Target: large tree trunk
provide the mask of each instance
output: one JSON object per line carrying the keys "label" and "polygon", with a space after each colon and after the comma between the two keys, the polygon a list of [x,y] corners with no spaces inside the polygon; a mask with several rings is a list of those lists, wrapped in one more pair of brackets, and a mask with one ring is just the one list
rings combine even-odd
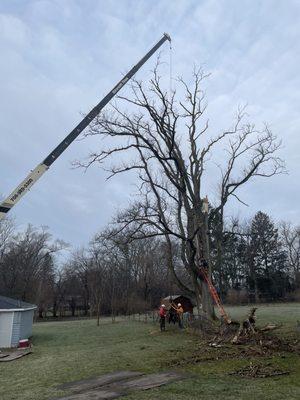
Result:
{"label": "large tree trunk", "polygon": [[209,319],[216,319],[216,317],[212,299],[208,286],[206,282],[201,280],[202,301],[202,305],[203,311]]}
{"label": "large tree trunk", "polygon": [[[203,217],[204,215],[204,229],[201,230],[201,242],[198,239],[197,244],[197,249],[199,256],[201,256],[200,242],[202,244],[202,251],[203,257],[207,264],[208,268],[208,276],[210,280],[212,276],[212,269],[210,253],[209,234],[208,235],[209,230],[208,223],[208,213],[204,211]],[[213,304],[213,300],[207,284],[205,280],[201,280],[201,284],[202,300],[203,310],[206,314],[208,318],[212,319],[216,319],[216,316]],[[202,257],[197,258],[200,260]]]}
{"label": "large tree trunk", "polygon": [[225,295],[224,290],[223,274],[222,267],[223,256],[222,245],[222,233],[218,232],[216,241],[217,253],[215,265],[215,271],[217,271],[218,275],[218,283],[220,296],[222,297]]}
{"label": "large tree trunk", "polygon": [[257,290],[256,273],[255,268],[253,264],[254,263],[252,259],[250,262],[249,287],[249,302],[255,304],[258,298]]}
{"label": "large tree trunk", "polygon": [[55,299],[53,302],[53,317],[56,318],[57,316],[57,302]]}
{"label": "large tree trunk", "polygon": [[97,326],[100,326],[100,301],[99,302],[98,300],[96,309],[97,317]]}
{"label": "large tree trunk", "polygon": [[193,283],[195,292],[196,302],[197,309],[198,315],[201,313],[203,306],[202,295],[202,291],[200,282],[197,275],[194,275]]}

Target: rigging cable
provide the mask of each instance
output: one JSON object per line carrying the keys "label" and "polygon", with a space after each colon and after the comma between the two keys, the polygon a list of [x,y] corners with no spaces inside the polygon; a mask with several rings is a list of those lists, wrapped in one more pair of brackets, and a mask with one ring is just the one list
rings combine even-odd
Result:
{"label": "rigging cable", "polygon": [[172,83],[173,78],[172,76],[173,72],[172,71],[173,67],[172,65],[173,61],[172,52],[172,43],[170,40],[169,45],[169,100],[171,104],[172,94],[173,89],[172,86],[173,86]]}

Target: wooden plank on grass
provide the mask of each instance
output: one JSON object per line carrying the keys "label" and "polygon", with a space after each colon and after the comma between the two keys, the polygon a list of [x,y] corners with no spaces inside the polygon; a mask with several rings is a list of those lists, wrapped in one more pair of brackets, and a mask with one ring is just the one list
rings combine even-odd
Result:
{"label": "wooden plank on grass", "polygon": [[0,358],[0,362],[7,362],[15,360],[32,353],[33,352],[30,350],[25,351],[23,350],[20,351],[15,351],[11,353],[3,358]]}
{"label": "wooden plank on grass", "polygon": [[118,383],[117,386],[118,389],[139,390],[146,390],[164,385],[173,381],[177,380],[177,381],[185,378],[185,376],[176,372],[169,371],[171,372],[165,372],[146,375],[142,377],[123,382]]}
{"label": "wooden plank on grass", "polygon": [[81,393],[79,393],[75,394],[61,398],[57,399],[60,400],[104,400],[104,399],[108,400],[115,399],[123,395],[121,393],[103,389],[100,390],[92,391]]}
{"label": "wooden plank on grass", "polygon": [[76,381],[63,384],[57,387],[58,389],[65,390],[70,390],[74,393],[77,393],[94,389],[107,385],[126,380],[127,379],[139,377],[143,375],[143,374],[139,372],[129,371],[118,371],[110,373],[94,378]]}
{"label": "wooden plank on grass", "polygon": [[[187,378],[183,375],[176,372],[165,372],[135,377],[133,376],[134,372],[128,371],[121,371],[113,373],[101,376],[101,377],[86,381],[79,381],[68,384],[68,389],[77,390],[77,393],[57,399],[60,400],[91,400],[114,399],[125,395],[133,391],[146,390],[162,386],[176,380],[177,381]],[[66,385],[61,385],[60,388],[67,389]],[[88,383],[90,389],[86,390]],[[101,382],[102,387],[98,384]],[[93,386],[97,383],[97,387]],[[91,385],[94,388],[91,390]],[[80,387],[80,393],[78,391]],[[138,373],[136,374],[143,375]]]}

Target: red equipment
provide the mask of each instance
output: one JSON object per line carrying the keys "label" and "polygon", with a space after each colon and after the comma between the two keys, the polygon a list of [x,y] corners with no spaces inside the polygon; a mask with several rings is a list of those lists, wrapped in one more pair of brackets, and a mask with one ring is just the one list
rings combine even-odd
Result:
{"label": "red equipment", "polygon": [[208,274],[205,268],[201,267],[200,266],[199,271],[201,275],[207,284],[211,295],[214,300],[217,307],[221,316],[225,321],[227,324],[231,324],[231,320],[228,315],[224,308],[220,298]]}
{"label": "red equipment", "polygon": [[17,347],[21,348],[25,348],[30,347],[30,344],[29,339],[21,339],[23,340],[19,340],[19,346]]}

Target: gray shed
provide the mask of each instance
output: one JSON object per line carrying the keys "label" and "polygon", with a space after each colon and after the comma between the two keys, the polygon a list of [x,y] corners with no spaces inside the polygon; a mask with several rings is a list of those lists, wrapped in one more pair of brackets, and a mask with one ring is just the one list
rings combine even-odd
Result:
{"label": "gray shed", "polygon": [[0,348],[4,348],[17,347],[20,341],[18,340],[27,339],[32,335],[32,327],[33,321],[34,311],[37,307],[35,305],[31,304],[18,300],[2,296],[0,296]]}

